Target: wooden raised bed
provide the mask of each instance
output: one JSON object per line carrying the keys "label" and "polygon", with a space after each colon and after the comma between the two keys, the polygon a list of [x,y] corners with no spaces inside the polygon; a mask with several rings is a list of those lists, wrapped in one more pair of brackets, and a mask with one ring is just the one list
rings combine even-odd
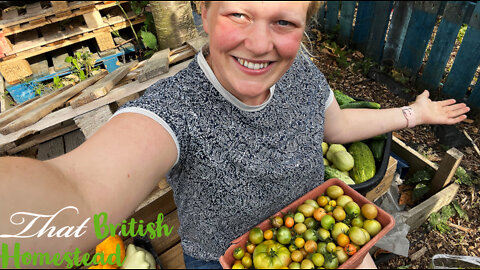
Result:
{"label": "wooden raised bed", "polygon": [[455,197],[459,189],[459,185],[455,183],[451,183],[452,178],[458,167],[463,156],[461,152],[454,148],[449,149],[438,166],[407,145],[399,139],[394,136],[392,138],[392,151],[400,157],[409,163],[410,168],[407,177],[417,171],[423,169],[430,167],[435,171],[431,186],[430,197],[413,208],[407,211],[403,211],[402,215],[406,218],[406,222],[410,227],[410,232],[422,225],[432,213],[439,211],[444,206],[450,204]]}

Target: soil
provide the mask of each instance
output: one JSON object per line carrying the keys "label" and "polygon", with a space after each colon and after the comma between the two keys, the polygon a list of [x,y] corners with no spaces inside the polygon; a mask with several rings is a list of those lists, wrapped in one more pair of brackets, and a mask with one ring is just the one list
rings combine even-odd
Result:
{"label": "soil", "polygon": [[[429,229],[428,222],[406,235],[410,242],[409,258],[395,255],[387,261],[376,265],[380,268],[397,268],[402,267],[415,269],[422,268],[429,268],[434,254],[466,255],[480,257],[480,226],[477,221],[480,216],[480,199],[478,193],[480,187],[478,183],[480,168],[480,153],[476,152],[471,141],[467,140],[453,145],[464,154],[460,165],[478,182],[470,186],[462,184],[455,199],[467,213],[469,220],[454,217],[449,220],[450,230],[444,233]],[[317,32],[308,33],[312,42],[307,48],[311,54],[312,59],[328,80],[331,88],[339,90],[351,96],[361,98],[379,103],[385,108],[401,107],[413,102],[420,91],[411,86],[401,84],[388,75],[393,73],[387,68],[374,66],[364,71],[354,68],[366,63],[362,53],[345,47],[343,59],[329,46],[324,46],[330,37]],[[453,146],[444,145],[451,143],[447,140],[441,143],[439,131],[444,126],[434,126],[422,125],[417,127],[399,130],[394,133],[400,139],[433,162],[439,163],[445,152]],[[464,132],[468,134],[476,145],[480,146],[480,111],[472,110],[467,115],[467,120],[453,126],[454,138],[464,137]],[[430,99],[439,100],[446,98],[441,96],[440,91],[430,92]],[[341,60],[347,60],[346,64],[342,65]]]}

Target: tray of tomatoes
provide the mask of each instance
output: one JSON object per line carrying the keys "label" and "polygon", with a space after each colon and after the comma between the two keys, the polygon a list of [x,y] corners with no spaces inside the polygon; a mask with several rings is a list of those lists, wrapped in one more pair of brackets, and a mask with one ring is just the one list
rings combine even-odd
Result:
{"label": "tray of tomatoes", "polygon": [[324,268],[328,269],[345,268],[355,268],[362,262],[365,256],[375,243],[394,227],[395,222],[392,216],[377,206],[339,179],[333,178],[320,185],[292,203],[268,219],[259,224],[238,238],[234,240],[219,261],[224,269],[241,269],[245,268],[266,269],[275,269],[284,268],[297,269]]}

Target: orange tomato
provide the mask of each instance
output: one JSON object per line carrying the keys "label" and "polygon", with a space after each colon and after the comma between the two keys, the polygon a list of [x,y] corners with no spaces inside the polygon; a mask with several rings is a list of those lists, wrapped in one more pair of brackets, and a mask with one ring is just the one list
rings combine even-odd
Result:
{"label": "orange tomato", "polygon": [[344,247],[350,243],[350,239],[346,234],[342,233],[338,235],[336,240],[338,245],[342,247]]}
{"label": "orange tomato", "polygon": [[348,254],[347,255],[351,256],[355,254],[357,250],[357,248],[352,244],[348,244],[344,247],[344,251]]}
{"label": "orange tomato", "polygon": [[322,207],[323,207],[328,204],[329,200],[326,196],[320,196],[317,198],[317,202],[321,208]]}
{"label": "orange tomato", "polygon": [[302,248],[298,250],[302,253],[303,257],[306,257],[308,253],[305,249],[306,248]]}
{"label": "orange tomato", "polygon": [[247,242],[246,249],[248,253],[253,254],[254,250],[256,246],[256,245],[250,242]]}
{"label": "orange tomato", "polygon": [[295,262],[301,262],[303,260],[304,256],[301,251],[297,250],[296,250],[291,253],[291,259]]}
{"label": "orange tomato", "polygon": [[299,237],[297,237],[294,242],[295,243],[295,247],[296,246],[299,248],[303,248],[305,244],[305,240],[303,238]]}
{"label": "orange tomato", "polygon": [[309,253],[313,253],[316,252],[317,248],[317,244],[316,241],[311,240],[307,240],[309,241],[306,241],[304,246],[305,250]]}
{"label": "orange tomato", "polygon": [[270,229],[266,230],[265,230],[263,235],[265,240],[271,240],[273,237],[273,231]]}
{"label": "orange tomato", "polygon": [[324,208],[317,208],[313,213],[313,215],[315,219],[315,220],[320,221],[321,221],[322,217],[326,215],[326,212]]}
{"label": "orange tomato", "polygon": [[291,216],[285,218],[285,226],[289,228],[292,228],[294,225],[294,221],[293,217],[289,217]]}

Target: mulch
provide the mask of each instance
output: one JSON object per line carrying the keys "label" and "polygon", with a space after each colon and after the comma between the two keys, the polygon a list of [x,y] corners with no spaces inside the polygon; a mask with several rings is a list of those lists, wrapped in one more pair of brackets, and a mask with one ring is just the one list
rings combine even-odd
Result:
{"label": "mulch", "polygon": [[[455,200],[461,205],[469,217],[468,221],[464,219],[451,218],[448,224],[453,224],[449,232],[443,233],[429,229],[427,223],[409,233],[406,237],[410,240],[409,258],[396,255],[386,262],[376,265],[380,268],[395,268],[402,267],[414,269],[423,268],[429,268],[433,254],[445,254],[475,256],[480,257],[480,225],[477,221],[480,216],[480,199],[478,193],[480,186],[477,184],[472,186],[461,185]],[[392,89],[391,83],[380,82],[371,70],[384,74],[388,73],[388,69],[382,70],[378,67],[374,67],[367,73],[354,69],[355,64],[364,61],[364,54],[351,49],[346,55],[348,67],[342,66],[337,61],[338,55],[331,50],[322,46],[327,36],[313,33],[313,46],[307,47],[312,54],[312,59],[317,66],[325,75],[332,89],[337,89],[349,95],[380,103],[384,109],[404,106],[412,102],[421,91],[411,86],[400,84],[401,88]],[[432,161],[438,163],[450,147],[441,144],[435,126],[423,125],[396,131],[396,135],[408,145]],[[468,120],[453,126],[462,134],[466,132],[477,146],[480,146],[480,111],[472,111],[467,114]],[[470,141],[468,146],[456,146],[464,155],[460,165],[473,175],[474,179],[478,179],[480,170],[480,154],[475,151]],[[430,93],[431,100],[438,100],[443,99],[439,91]]]}

